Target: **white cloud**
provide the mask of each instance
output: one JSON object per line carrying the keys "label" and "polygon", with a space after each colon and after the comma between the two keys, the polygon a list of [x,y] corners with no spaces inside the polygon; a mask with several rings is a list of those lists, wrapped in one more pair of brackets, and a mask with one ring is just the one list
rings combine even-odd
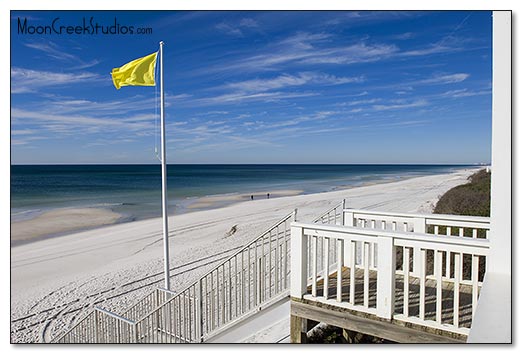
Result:
{"label": "white cloud", "polygon": [[324,64],[349,64],[379,61],[390,57],[399,51],[399,48],[392,44],[372,43],[367,43],[363,41],[346,45],[339,45],[334,39],[333,34],[323,33],[318,33],[298,32],[298,33],[268,45],[252,53],[252,49],[244,56],[232,62],[228,60],[221,64],[201,70],[197,74],[204,74],[229,71],[231,72],[246,71],[276,70],[283,66],[291,65]]}
{"label": "white cloud", "polygon": [[255,29],[259,27],[258,22],[250,18],[243,18],[236,24],[231,24],[226,22],[222,22],[216,25],[215,28],[229,35],[239,37],[244,37],[244,30],[250,30]]}
{"label": "white cloud", "polygon": [[[207,74],[211,72],[267,71],[280,69],[290,65],[315,65],[320,64],[343,65],[374,62],[398,58],[416,57],[464,50],[461,41],[432,44],[426,47],[403,51],[393,43],[377,43],[364,39],[345,44],[337,41],[333,34],[321,32],[317,33],[300,32],[272,43],[254,52],[250,51],[241,58],[232,62],[228,60],[218,65],[201,70],[198,74]],[[239,28],[227,25],[222,28],[232,31]],[[413,36],[413,34],[405,33],[403,37]]]}
{"label": "white cloud", "polygon": [[461,82],[467,79],[470,75],[466,73],[458,73],[454,74],[441,75],[430,78],[418,81],[418,83],[425,84],[445,84],[456,83]]}
{"label": "white cloud", "polygon": [[317,93],[307,93],[285,92],[281,92],[278,91],[274,92],[269,92],[249,93],[241,92],[229,93],[211,97],[206,97],[192,100],[191,103],[199,103],[204,105],[213,104],[223,104],[238,103],[244,101],[257,101],[272,102],[292,98],[308,97],[317,95]]}
{"label": "white cloud", "polygon": [[72,73],[64,73],[44,71],[12,67],[11,70],[11,94],[33,92],[45,87],[60,86],[98,81],[105,81],[110,82],[109,79],[100,77],[98,74],[88,72]]}
{"label": "white cloud", "polygon": [[385,44],[374,44],[359,43],[352,45],[343,47],[329,48],[316,51],[310,56],[302,58],[301,62],[311,64],[349,64],[378,61],[389,57],[396,53],[399,50],[398,46]]}
{"label": "white cloud", "polygon": [[447,91],[442,94],[442,96],[456,98],[469,97],[481,95],[491,95],[491,91],[489,90],[475,91],[470,91],[467,89],[461,89],[457,90],[453,90]]}
{"label": "white cloud", "polygon": [[437,45],[432,45],[428,47],[419,49],[405,51],[398,54],[400,56],[407,56],[405,57],[414,56],[425,56],[435,54],[444,53],[446,52],[455,50],[456,49],[446,46],[439,45],[435,44]]}
{"label": "white cloud", "polygon": [[428,101],[421,99],[423,100],[419,100],[409,103],[401,103],[385,105],[374,105],[373,108],[374,110],[381,111],[389,110],[402,109],[412,108],[425,106],[428,105]]}
{"label": "white cloud", "polygon": [[24,43],[24,46],[41,51],[45,53],[50,57],[60,60],[67,60],[65,61],[73,60],[77,60],[77,57],[62,50],[52,42],[47,42],[47,43],[39,41],[39,42]]}
{"label": "white cloud", "polygon": [[11,146],[17,146],[24,145],[24,146],[32,142],[33,141],[40,140],[44,139],[44,137],[38,136],[23,136],[23,137],[11,139]]}
{"label": "white cloud", "polygon": [[36,133],[36,131],[35,130],[27,129],[13,129],[15,130],[11,130],[11,135],[31,135]]}
{"label": "white cloud", "polygon": [[359,83],[365,80],[364,76],[352,77],[339,77],[322,73],[304,72],[297,75],[290,75],[286,74],[270,79],[257,79],[249,80],[227,84],[226,87],[241,91],[250,92],[254,91],[259,92],[295,86],[301,86],[307,84],[336,85],[351,83]]}
{"label": "white cloud", "polygon": [[223,22],[216,25],[215,28],[229,35],[238,36],[243,36],[243,32],[238,28],[224,22]]}
{"label": "white cloud", "polygon": [[347,95],[349,97],[356,97],[365,96],[369,94],[369,92],[368,91],[364,91],[362,92],[357,94]]}
{"label": "white cloud", "polygon": [[[98,101],[82,99],[77,99],[60,96],[51,96],[52,100],[41,101],[39,108],[44,111],[62,114],[72,114],[86,112],[94,116],[105,116],[110,115],[115,116],[119,116],[124,112],[127,114],[137,112],[153,112],[155,106],[159,105],[159,98],[151,97],[145,97],[141,95],[135,95],[122,100]],[[165,106],[168,107],[176,102],[192,96],[183,94],[177,95],[165,94]]]}
{"label": "white cloud", "polygon": [[269,130],[276,128],[286,127],[300,125],[304,123],[310,122],[323,121],[329,117],[339,112],[333,111],[320,111],[310,115],[300,115],[281,120],[265,122],[266,121],[256,121],[256,129]]}
{"label": "white cloud", "polygon": [[412,32],[404,32],[406,33],[396,34],[398,35],[393,35],[391,38],[398,40],[405,40],[413,38],[416,35]]}
{"label": "white cloud", "polygon": [[259,24],[254,20],[250,18],[244,18],[240,21],[239,26],[244,27],[255,28],[259,27]]}
{"label": "white cloud", "polygon": [[112,132],[132,134],[146,132],[154,133],[154,114],[149,114],[127,115],[123,117],[107,116],[97,116],[81,114],[70,114],[38,109],[32,110],[27,109],[11,108],[11,115],[13,126],[26,126],[30,125],[32,129],[19,129],[26,132],[25,136],[37,135],[46,136],[46,134],[77,135],[104,133]]}
{"label": "white cloud", "polygon": [[33,42],[23,43],[26,47],[40,51],[45,53],[48,57],[69,63],[72,65],[65,69],[72,70],[79,70],[88,68],[96,65],[100,62],[97,59],[86,61],[78,56],[68,53],[65,49],[60,47],[51,41],[47,42],[40,41],[38,42]]}
{"label": "white cloud", "polygon": [[377,102],[381,100],[377,98],[374,99],[358,100],[350,101],[352,102],[347,102],[346,105],[350,106],[359,105],[376,103]]}
{"label": "white cloud", "polygon": [[261,69],[289,63],[306,64],[349,64],[378,61],[390,56],[398,50],[397,46],[381,44],[369,45],[361,43],[343,47],[315,48],[311,46],[308,49],[302,42],[300,47],[284,49],[278,51],[250,57],[243,62],[242,66]]}
{"label": "white cloud", "polygon": [[319,43],[324,42],[332,37],[332,35],[327,33],[317,33],[299,32],[294,35],[288,37],[275,44],[280,47],[285,48],[290,47],[294,49],[310,49],[314,47],[312,43],[316,44]]}

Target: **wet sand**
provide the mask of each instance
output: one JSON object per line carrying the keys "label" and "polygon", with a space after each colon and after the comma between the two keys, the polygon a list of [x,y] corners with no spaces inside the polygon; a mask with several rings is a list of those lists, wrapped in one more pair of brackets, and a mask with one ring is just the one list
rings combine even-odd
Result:
{"label": "wet sand", "polygon": [[13,246],[41,239],[45,236],[63,234],[68,232],[93,228],[116,223],[123,216],[108,209],[94,208],[68,208],[48,211],[32,219],[21,221],[11,223],[11,245]]}

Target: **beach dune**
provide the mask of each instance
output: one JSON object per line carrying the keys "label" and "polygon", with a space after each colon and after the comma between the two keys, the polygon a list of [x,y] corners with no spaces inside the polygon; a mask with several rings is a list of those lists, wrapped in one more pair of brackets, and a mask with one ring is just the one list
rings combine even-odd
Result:
{"label": "beach dune", "polygon": [[[11,338],[13,342],[30,342],[47,341],[59,333],[74,320],[85,315],[89,310],[89,306],[97,304],[114,311],[121,311],[156,287],[163,285],[162,270],[163,262],[162,225],[161,218],[119,224],[15,246],[11,248]],[[205,272],[237,250],[283,216],[298,208],[298,221],[310,221],[345,198],[348,207],[387,211],[429,213],[440,196],[453,187],[465,183],[467,179],[477,169],[465,169],[454,173],[414,178],[393,182],[323,193],[244,201],[223,208],[193,212],[169,217],[172,286],[173,290],[180,289],[194,281]],[[228,231],[236,224],[236,232],[231,235]],[[65,214],[64,218],[77,218],[73,215]]]}

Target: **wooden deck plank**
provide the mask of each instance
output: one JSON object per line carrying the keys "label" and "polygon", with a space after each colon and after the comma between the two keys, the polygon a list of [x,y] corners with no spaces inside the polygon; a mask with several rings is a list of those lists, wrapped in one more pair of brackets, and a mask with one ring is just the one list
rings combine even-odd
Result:
{"label": "wooden deck plank", "polygon": [[398,325],[387,321],[383,321],[355,315],[351,312],[340,312],[336,310],[313,305],[308,303],[291,300],[291,315],[329,324],[338,327],[353,331],[364,333],[398,343],[424,343],[428,344],[439,343],[464,343],[464,339],[458,339],[430,333]]}
{"label": "wooden deck plank", "polygon": [[[467,328],[471,327],[472,309],[471,286],[460,284],[459,291],[459,326]],[[452,324],[454,318],[453,314],[454,308],[454,281],[444,281],[442,288],[442,324]],[[432,279],[427,279],[425,287],[425,320],[436,320],[436,281]],[[409,316],[418,317],[420,309],[420,285],[419,278],[413,277],[410,272],[409,301]],[[403,288],[404,290],[403,277],[401,274],[396,274],[396,281],[395,304],[395,314],[402,314],[404,305]],[[363,278],[364,274],[362,269],[356,269],[355,276],[355,305],[363,305]],[[342,268],[342,290],[341,294],[342,302],[349,303],[350,291],[350,270],[347,266]],[[377,271],[370,271],[369,298],[369,308],[376,308],[377,288]],[[337,270],[329,275],[329,304],[330,306],[336,298],[337,290]],[[323,280],[322,278],[317,281],[317,291],[318,301],[323,300]],[[310,285],[307,292],[310,293]]]}

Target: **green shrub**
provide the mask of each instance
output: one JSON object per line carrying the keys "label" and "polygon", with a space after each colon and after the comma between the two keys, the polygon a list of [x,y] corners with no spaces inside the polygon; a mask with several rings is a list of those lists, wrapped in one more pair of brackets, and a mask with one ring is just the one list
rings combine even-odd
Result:
{"label": "green shrub", "polygon": [[313,333],[308,337],[307,342],[313,344],[374,344],[393,343],[393,342],[369,335],[357,332],[347,331],[348,338],[344,338],[342,329],[334,326],[328,325],[322,328],[316,328]]}
{"label": "green shrub", "polygon": [[491,173],[483,169],[469,177],[469,182],[463,185],[458,186],[451,189],[442,196],[434,209],[434,213],[441,214],[449,214],[475,216],[490,216],[490,195]]}

